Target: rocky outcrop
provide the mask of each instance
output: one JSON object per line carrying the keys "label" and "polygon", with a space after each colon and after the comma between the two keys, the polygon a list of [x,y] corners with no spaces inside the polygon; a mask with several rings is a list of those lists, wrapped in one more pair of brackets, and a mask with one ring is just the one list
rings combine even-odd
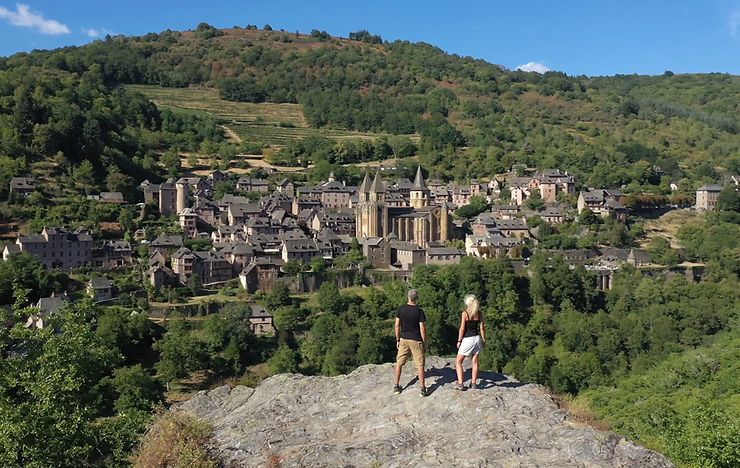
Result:
{"label": "rocky outcrop", "polygon": [[407,364],[402,379],[405,389],[399,396],[392,393],[392,364],[362,366],[347,376],[324,377],[283,374],[266,379],[256,389],[226,386],[205,392],[180,405],[179,409],[210,422],[214,426],[212,451],[228,467],[256,466],[307,467],[425,467],[429,466],[502,467],[673,467],[665,457],[614,434],[600,431],[571,419],[540,386],[520,383],[504,375],[487,372],[481,374],[483,386],[477,390],[457,391],[452,388],[456,380],[453,359],[431,358],[427,362],[427,383],[433,394],[421,399],[412,364]]}

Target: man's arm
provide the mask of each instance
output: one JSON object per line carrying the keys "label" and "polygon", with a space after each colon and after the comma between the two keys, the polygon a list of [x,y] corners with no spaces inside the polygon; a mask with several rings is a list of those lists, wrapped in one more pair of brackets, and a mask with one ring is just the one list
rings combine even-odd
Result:
{"label": "man's arm", "polygon": [[425,322],[420,322],[420,333],[422,338],[422,342],[425,348],[426,348],[427,338],[426,331]]}
{"label": "man's arm", "polygon": [[397,348],[399,346],[400,338],[400,330],[401,332],[400,325],[400,318],[396,317],[395,322],[395,332]]}

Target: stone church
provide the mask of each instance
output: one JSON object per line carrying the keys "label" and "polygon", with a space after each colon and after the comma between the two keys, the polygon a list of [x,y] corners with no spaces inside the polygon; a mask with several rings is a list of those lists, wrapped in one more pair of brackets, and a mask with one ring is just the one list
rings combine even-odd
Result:
{"label": "stone church", "polygon": [[355,208],[356,220],[356,237],[392,237],[402,241],[414,242],[423,248],[427,247],[428,243],[436,241],[445,242],[450,238],[451,221],[451,214],[446,204],[437,206],[430,203],[430,192],[425,183],[419,166],[412,186],[409,191],[408,206],[390,206],[386,203],[387,187],[377,171],[372,183],[367,172],[358,192],[359,199]]}

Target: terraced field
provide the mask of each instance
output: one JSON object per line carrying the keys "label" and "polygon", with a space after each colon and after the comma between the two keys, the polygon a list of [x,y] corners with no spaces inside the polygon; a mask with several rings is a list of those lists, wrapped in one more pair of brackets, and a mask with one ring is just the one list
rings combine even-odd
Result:
{"label": "terraced field", "polygon": [[367,133],[342,130],[320,129],[305,127],[287,127],[278,125],[260,124],[237,124],[228,126],[245,141],[262,143],[272,146],[280,146],[284,145],[291,140],[304,138],[309,135],[320,135],[335,139],[358,139],[362,138],[369,139],[374,139],[383,135],[378,133]]}
{"label": "terraced field", "polygon": [[126,85],[127,88],[142,93],[155,103],[159,108],[186,111],[199,111],[209,113],[229,123],[236,124],[261,123],[277,125],[281,122],[289,123],[298,127],[307,127],[299,104],[285,104],[263,103],[258,104],[233,102],[220,99],[217,89],[207,88],[169,88],[147,85]]}
{"label": "terraced field", "polygon": [[[221,100],[216,89],[208,88],[169,88],[147,85],[127,85],[127,88],[140,92],[148,97],[160,108],[185,112],[208,113],[221,120],[224,126],[230,129],[244,141],[275,147],[284,146],[288,141],[304,138],[309,135],[322,135],[333,139],[354,138],[372,139],[385,135],[381,133],[367,133],[343,130],[321,129],[309,128],[299,104],[253,103],[241,103]],[[419,138],[411,136],[414,141]]]}

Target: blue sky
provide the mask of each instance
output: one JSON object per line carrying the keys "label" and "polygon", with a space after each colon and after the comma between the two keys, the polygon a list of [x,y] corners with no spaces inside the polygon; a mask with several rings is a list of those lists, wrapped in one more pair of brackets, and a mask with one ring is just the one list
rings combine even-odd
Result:
{"label": "blue sky", "polygon": [[0,0],[0,57],[18,52],[83,44],[108,34],[141,35],[153,31],[194,29],[201,21],[221,28],[251,24],[307,33],[314,29],[325,30],[334,36],[346,37],[350,31],[365,29],[390,41],[398,39],[429,42],[450,53],[484,59],[513,69],[529,64],[526,69],[563,71],[571,75],[660,74],[667,70],[677,73],[718,72],[740,74],[740,0],[670,1],[666,0],[618,1],[531,1],[527,2],[379,0],[359,3],[344,1],[176,1],[104,1],[23,0],[18,3]]}

